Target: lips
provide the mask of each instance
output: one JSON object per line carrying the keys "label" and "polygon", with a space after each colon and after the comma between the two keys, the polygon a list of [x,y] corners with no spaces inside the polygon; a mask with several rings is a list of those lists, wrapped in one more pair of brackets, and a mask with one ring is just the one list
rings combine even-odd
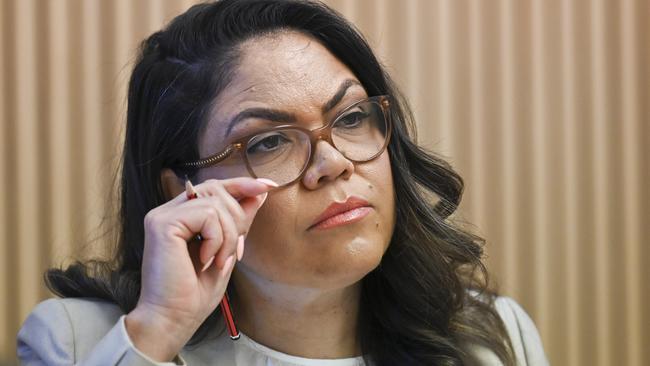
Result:
{"label": "lips", "polygon": [[317,217],[309,228],[310,229],[327,224],[327,226],[336,226],[363,218],[370,211],[370,204],[365,200],[355,196],[351,196],[344,202],[335,202],[331,204]]}

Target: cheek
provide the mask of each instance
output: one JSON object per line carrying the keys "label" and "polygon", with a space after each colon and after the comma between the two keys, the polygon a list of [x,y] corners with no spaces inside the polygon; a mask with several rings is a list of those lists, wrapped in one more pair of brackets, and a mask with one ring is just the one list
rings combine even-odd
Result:
{"label": "cheek", "polygon": [[362,177],[366,183],[364,188],[367,188],[369,196],[373,201],[372,203],[380,207],[384,210],[390,211],[394,211],[394,190],[392,173],[390,159],[387,151],[385,151],[377,158],[370,162],[356,166],[355,173]]}
{"label": "cheek", "polygon": [[246,248],[243,262],[256,272],[264,273],[266,277],[273,277],[273,272],[277,272],[277,267],[286,266],[294,260],[295,250],[293,250],[301,239],[296,218],[298,217],[300,209],[297,190],[293,187],[289,187],[280,191],[270,194],[264,204],[258,211],[250,228],[246,241]]}
{"label": "cheek", "polygon": [[386,245],[384,249],[386,249],[388,245],[393,232],[396,218],[395,200],[393,180],[391,166],[388,152],[384,150],[384,153],[376,160],[361,169],[359,173],[365,177],[368,183],[368,188],[371,192],[371,196],[378,212],[377,219],[375,222],[375,229],[379,231]]}

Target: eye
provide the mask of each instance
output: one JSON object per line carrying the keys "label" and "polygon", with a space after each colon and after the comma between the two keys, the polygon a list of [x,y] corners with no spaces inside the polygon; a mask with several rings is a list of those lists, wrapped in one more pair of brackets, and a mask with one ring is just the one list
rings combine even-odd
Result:
{"label": "eye", "polygon": [[335,127],[345,128],[349,129],[359,127],[369,115],[369,113],[361,111],[356,111],[347,114],[335,122]]}
{"label": "eye", "polygon": [[251,139],[248,145],[247,152],[248,154],[265,153],[274,151],[280,149],[285,145],[291,143],[291,140],[287,138],[287,137],[280,133],[269,133],[265,134],[256,136]]}

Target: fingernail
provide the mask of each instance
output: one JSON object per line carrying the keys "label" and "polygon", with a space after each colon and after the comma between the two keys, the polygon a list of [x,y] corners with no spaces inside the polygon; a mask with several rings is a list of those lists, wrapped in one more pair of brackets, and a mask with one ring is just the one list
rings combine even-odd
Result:
{"label": "fingernail", "polygon": [[257,182],[258,181],[267,185],[271,187],[279,187],[279,185],[275,182],[269,179],[263,178],[257,178]]}
{"label": "fingernail", "polygon": [[215,257],[213,255],[204,265],[201,271],[202,272],[206,271],[213,262]]}
{"label": "fingernail", "polygon": [[261,202],[259,206],[261,207],[264,203],[268,196],[268,193],[266,192],[262,194],[264,195],[263,196]]}
{"label": "fingernail", "polygon": [[230,255],[226,260],[224,263],[224,268],[223,266],[221,276],[223,277],[227,276],[228,273],[231,269],[234,263],[233,263],[235,259],[234,255]]}
{"label": "fingernail", "polygon": [[242,234],[238,239],[236,254],[237,254],[237,259],[239,262],[243,258],[244,250],[244,237]]}

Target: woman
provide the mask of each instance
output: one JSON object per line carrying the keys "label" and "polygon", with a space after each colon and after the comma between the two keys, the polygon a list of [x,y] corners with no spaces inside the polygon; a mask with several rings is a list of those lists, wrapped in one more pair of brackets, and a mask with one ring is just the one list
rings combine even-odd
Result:
{"label": "woman", "polygon": [[[116,258],[106,263],[82,263],[46,273],[49,287],[64,299],[43,301],[32,313],[18,335],[18,354],[24,364],[145,365],[157,364],[220,365],[331,365],[538,364],[546,361],[535,327],[517,303],[488,292],[480,239],[455,227],[446,220],[460,201],[463,181],[447,164],[414,144],[412,136],[415,130],[408,107],[360,34],[338,14],[321,4],[301,1],[224,1],[196,5],[144,41],[129,84],[127,128],[121,183],[121,228]],[[227,336],[218,306],[227,289],[241,338],[234,341]],[[185,194],[185,176],[193,182],[196,198]]]}

